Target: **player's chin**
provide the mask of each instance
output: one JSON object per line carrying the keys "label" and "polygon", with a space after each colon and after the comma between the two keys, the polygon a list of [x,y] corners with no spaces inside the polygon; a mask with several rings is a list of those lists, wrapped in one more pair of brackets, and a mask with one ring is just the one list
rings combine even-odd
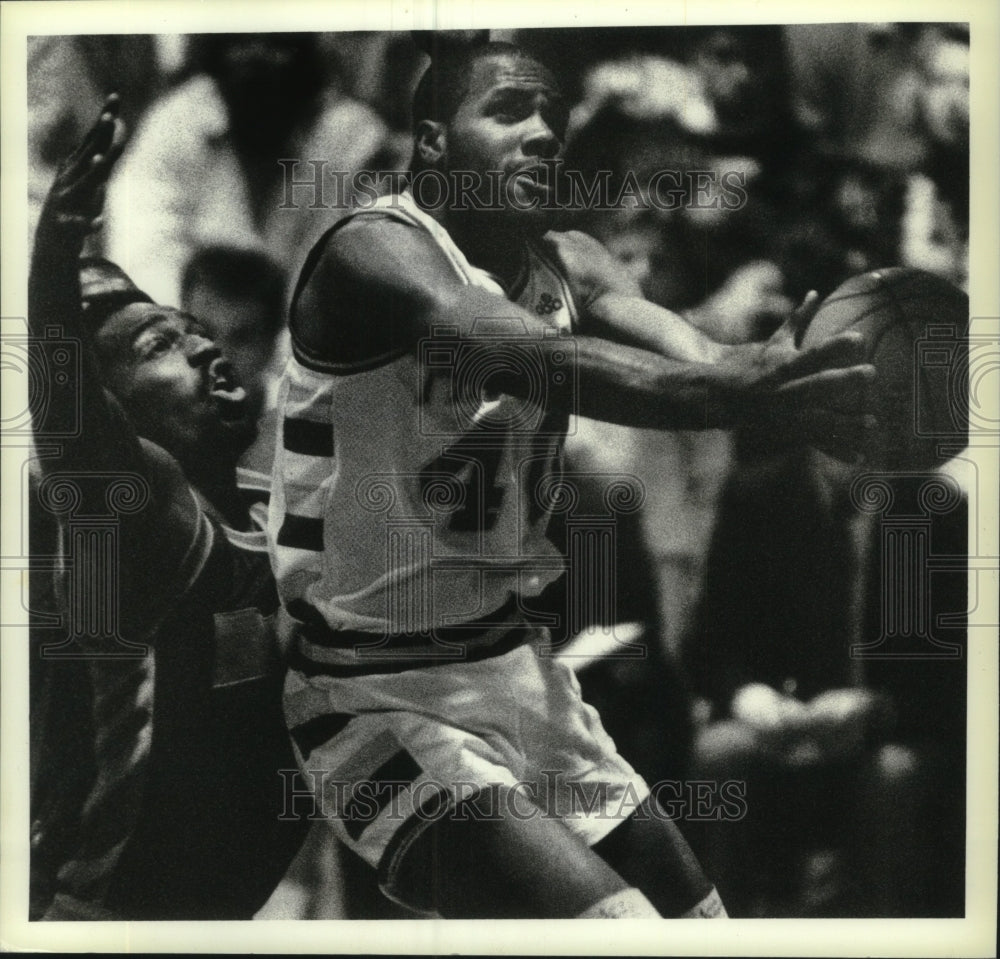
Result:
{"label": "player's chin", "polygon": [[555,223],[555,211],[538,204],[533,206],[518,207],[514,206],[508,207],[503,214],[504,226],[507,232],[511,232],[527,237],[540,236],[552,229]]}
{"label": "player's chin", "polygon": [[205,441],[232,455],[240,456],[256,439],[258,431],[257,422],[248,405],[240,412],[230,411],[227,416],[221,416],[218,412],[213,416]]}

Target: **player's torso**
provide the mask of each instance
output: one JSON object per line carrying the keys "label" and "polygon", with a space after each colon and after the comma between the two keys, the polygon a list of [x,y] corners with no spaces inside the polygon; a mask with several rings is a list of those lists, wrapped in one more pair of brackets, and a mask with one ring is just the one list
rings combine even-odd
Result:
{"label": "player's torso", "polygon": [[284,785],[278,770],[295,768],[280,709],[281,678],[271,625],[278,601],[262,528],[246,534],[205,523],[192,549],[204,554],[196,573],[166,619],[147,640],[150,652],[139,660],[89,662],[94,708],[96,777],[83,811],[80,846],[60,870],[57,889],[81,901],[97,903],[124,918],[249,918],[273,890],[302,839],[300,824],[279,822]]}
{"label": "player's torso", "polygon": [[[320,616],[334,630],[357,630],[387,635],[411,633],[481,619],[517,594],[534,595],[561,573],[562,559],[545,535],[568,417],[548,413],[547,392],[568,374],[570,341],[564,351],[542,351],[517,318],[500,316],[479,319],[473,336],[460,339],[447,326],[434,330],[416,349],[333,374],[310,369],[293,356],[282,385],[282,417],[269,531],[282,600],[292,614],[308,620]],[[568,334],[575,322],[574,304],[564,276],[539,244],[527,246],[519,275],[508,291],[491,275],[470,265],[442,227],[404,198],[397,215],[427,231],[448,258],[460,280],[501,295],[545,320],[552,338]],[[528,383],[527,400],[489,391],[491,372],[514,372]]]}

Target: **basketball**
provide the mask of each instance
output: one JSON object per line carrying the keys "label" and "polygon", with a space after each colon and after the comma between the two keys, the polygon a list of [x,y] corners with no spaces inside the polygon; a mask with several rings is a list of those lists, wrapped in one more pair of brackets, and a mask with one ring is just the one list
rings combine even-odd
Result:
{"label": "basketball", "polygon": [[825,299],[803,335],[802,347],[813,347],[848,329],[864,334],[867,361],[876,366],[874,412],[880,425],[866,452],[866,468],[900,471],[917,471],[932,468],[958,452],[968,442],[968,296],[945,279],[924,271],[899,267],[872,271],[847,280]]}

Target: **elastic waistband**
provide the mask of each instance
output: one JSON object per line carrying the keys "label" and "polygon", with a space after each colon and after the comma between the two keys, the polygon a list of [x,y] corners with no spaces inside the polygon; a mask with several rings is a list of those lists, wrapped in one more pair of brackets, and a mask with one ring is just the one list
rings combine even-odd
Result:
{"label": "elastic waistband", "polygon": [[292,624],[292,634],[286,650],[288,666],[307,675],[328,675],[343,677],[397,673],[412,669],[477,661],[502,655],[530,641],[538,629],[528,623],[513,596],[500,608],[480,619],[421,633],[388,635],[352,630],[334,630],[289,616]]}

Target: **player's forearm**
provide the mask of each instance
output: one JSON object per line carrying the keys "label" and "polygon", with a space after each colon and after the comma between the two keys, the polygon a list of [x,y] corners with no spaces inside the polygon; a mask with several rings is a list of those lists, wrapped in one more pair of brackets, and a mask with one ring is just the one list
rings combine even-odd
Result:
{"label": "player's forearm", "polygon": [[[736,381],[725,365],[671,358],[652,351],[593,336],[565,336],[511,302],[474,287],[466,287],[432,303],[432,314],[424,321],[433,329],[454,327],[464,335],[465,343],[502,346],[491,386],[500,391],[528,399],[537,395],[537,382],[523,372],[541,359],[546,369],[570,374],[550,379],[547,401],[571,412],[602,421],[638,428],[685,429],[725,428],[734,425],[740,404]],[[524,363],[511,360],[511,351],[523,343]],[[720,347],[720,358],[731,348]],[[495,339],[483,334],[491,330]]]}
{"label": "player's forearm", "polygon": [[571,411],[591,418],[638,428],[677,429],[710,429],[727,428],[735,424],[737,406],[734,391],[720,372],[708,363],[683,361],[667,358],[653,352],[589,337],[576,337],[573,342],[576,381],[557,396]]}
{"label": "player's forearm", "polygon": [[649,350],[669,358],[702,363],[716,363],[726,348],[706,336],[703,332],[679,315],[640,297],[609,293],[599,297],[588,306],[588,329],[599,337]]}
{"label": "player's forearm", "polygon": [[[43,211],[36,233],[29,274],[28,297],[28,319],[30,332],[41,342],[52,328],[58,329],[60,336],[79,344],[79,379],[68,388],[51,391],[45,404],[38,405],[33,425],[36,432],[60,434],[59,456],[43,460],[43,468],[50,470],[120,471],[143,472],[143,460],[137,440],[113,409],[101,384],[100,369],[94,353],[90,335],[84,324],[79,279],[79,259],[81,240]],[[39,419],[44,409],[44,421]]]}

